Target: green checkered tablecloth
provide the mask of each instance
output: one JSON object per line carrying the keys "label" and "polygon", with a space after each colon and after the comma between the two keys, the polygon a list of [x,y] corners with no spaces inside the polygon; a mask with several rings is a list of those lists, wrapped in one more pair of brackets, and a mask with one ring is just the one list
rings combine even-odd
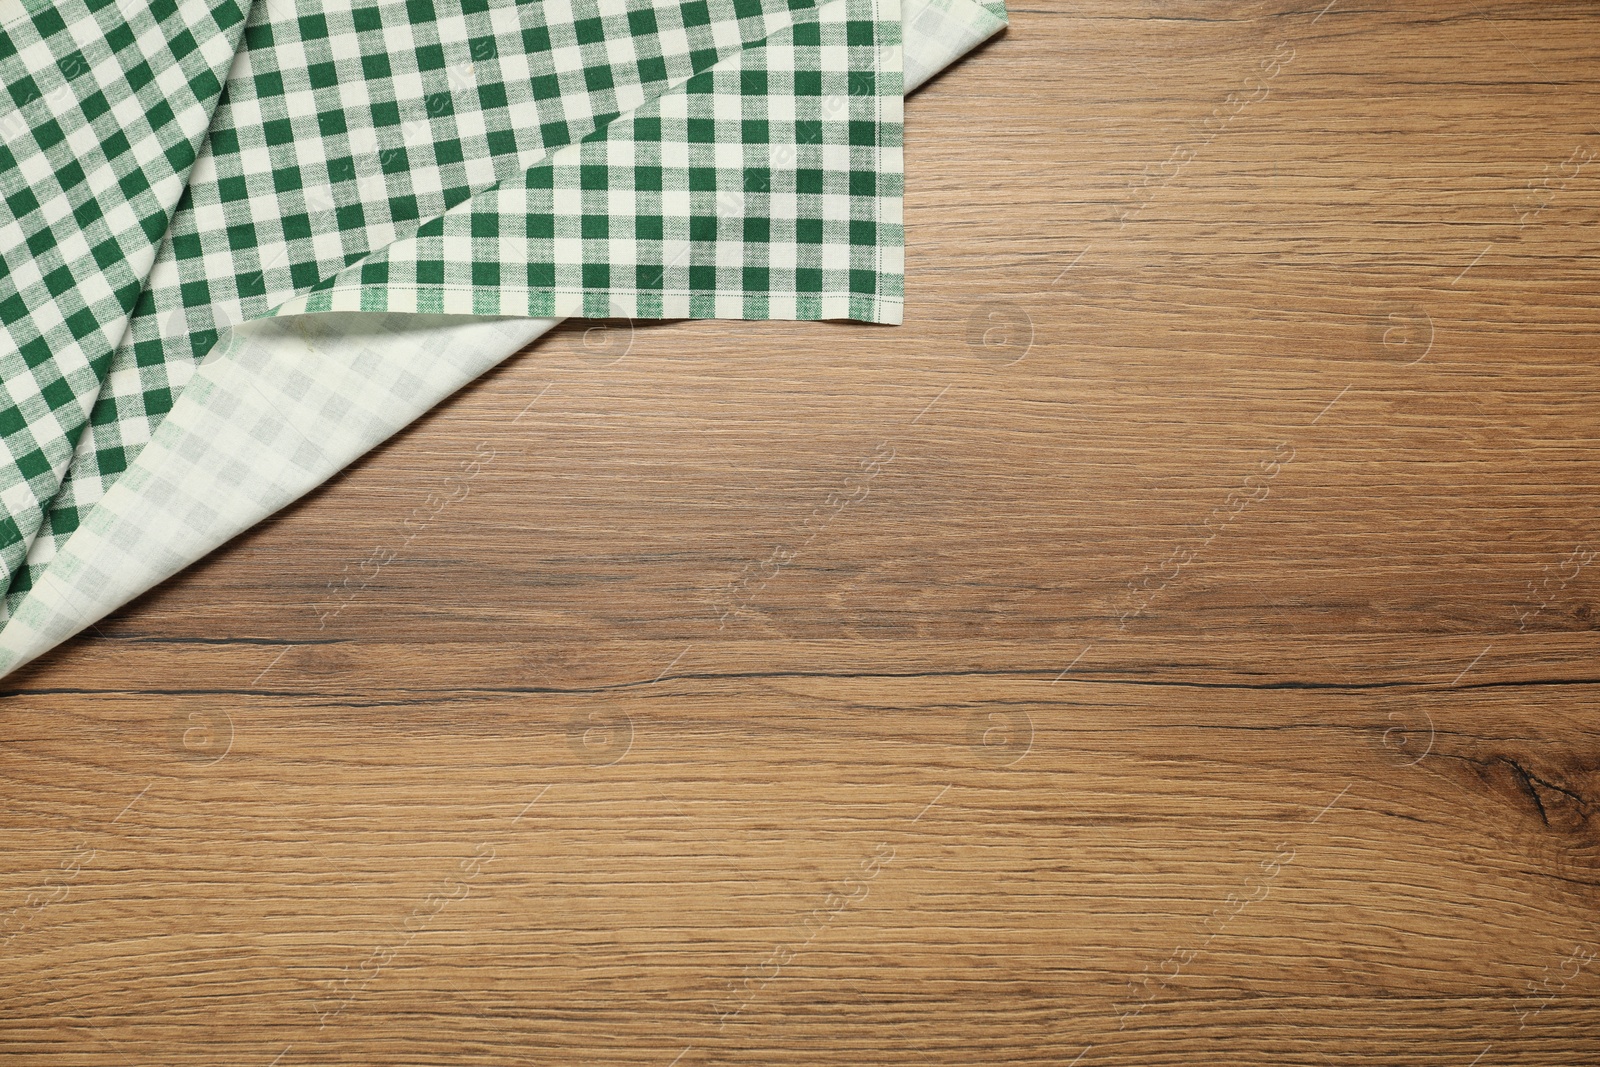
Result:
{"label": "green checkered tablecloth", "polygon": [[513,0],[61,0],[0,0],[0,319],[0,555],[7,587],[0,670],[30,658],[305,491],[563,317],[901,320],[903,277],[901,114],[903,93],[1004,26],[1002,5],[952,0],[639,0],[524,3]]}
{"label": "green checkered tablecloth", "polygon": [[[246,22],[247,4],[165,0],[150,3],[68,0],[59,4],[11,5],[0,33],[0,78],[6,110],[0,113],[0,417],[0,555],[8,580],[16,574],[79,441],[133,316],[198,157]],[[110,476],[123,460],[109,454],[94,461]]]}

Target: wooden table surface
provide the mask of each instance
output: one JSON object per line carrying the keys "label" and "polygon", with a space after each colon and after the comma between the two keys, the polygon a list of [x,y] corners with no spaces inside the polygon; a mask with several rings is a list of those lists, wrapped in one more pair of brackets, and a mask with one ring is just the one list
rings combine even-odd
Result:
{"label": "wooden table surface", "polygon": [[1015,9],[1011,30],[909,102],[907,324],[567,324],[287,512],[0,685],[0,1061],[7,1064],[756,1065],[1591,1065],[1600,1060],[1600,612],[1600,359],[1600,8],[1580,2],[1053,0]]}

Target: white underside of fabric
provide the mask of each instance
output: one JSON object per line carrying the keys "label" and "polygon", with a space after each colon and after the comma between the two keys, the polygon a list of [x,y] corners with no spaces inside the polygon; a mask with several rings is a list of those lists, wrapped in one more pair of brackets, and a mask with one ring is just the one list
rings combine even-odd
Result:
{"label": "white underside of fabric", "polygon": [[[8,673],[60,643],[304,495],[457,391],[555,326],[558,320],[373,313],[332,313],[256,320],[236,327],[207,358],[143,451],[62,547],[0,632],[0,674]],[[914,89],[1002,28],[1005,22],[973,0],[908,0],[903,9],[906,92]]]}

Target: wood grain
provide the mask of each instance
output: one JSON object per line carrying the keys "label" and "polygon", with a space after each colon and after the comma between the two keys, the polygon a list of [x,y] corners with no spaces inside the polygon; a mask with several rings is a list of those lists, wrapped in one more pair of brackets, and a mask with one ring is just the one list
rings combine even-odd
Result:
{"label": "wood grain", "polygon": [[[1596,679],[1600,456],[1600,131],[1595,128],[1600,19],[1592,3],[1052,2],[1015,9],[1011,30],[908,105],[908,324],[570,324],[471,387],[316,494],[0,686],[0,1062],[23,1064],[671,1064],[1570,1065],[1600,1062],[1600,679]],[[440,510],[424,501],[485,455],[464,496]]]}

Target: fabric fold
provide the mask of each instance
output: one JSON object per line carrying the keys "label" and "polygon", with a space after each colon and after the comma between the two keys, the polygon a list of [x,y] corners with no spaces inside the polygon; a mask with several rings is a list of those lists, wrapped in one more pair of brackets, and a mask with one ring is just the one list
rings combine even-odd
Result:
{"label": "fabric fold", "polygon": [[[587,307],[614,315],[610,288],[629,284],[660,300],[698,284],[789,286],[771,292],[799,313],[852,310],[848,284],[869,267],[890,301],[899,290],[899,20],[884,17],[894,0],[835,0],[824,17],[814,0],[694,0],[654,7],[632,0],[477,0],[446,6],[430,0],[258,1],[251,11],[212,127],[48,519],[5,599],[14,606],[79,522],[136,457],[221,334],[231,326],[278,311],[394,310],[555,315],[556,298],[529,290],[581,287]],[[761,151],[745,131],[775,139],[777,192],[744,192],[759,171],[729,161]],[[762,313],[756,301],[735,309],[701,289],[688,314]],[[726,218],[739,205],[747,219]]]}
{"label": "fabric fold", "polygon": [[7,587],[22,565],[78,444],[109,367],[202,145],[242,31],[249,0],[159,0],[146,4],[114,4],[107,0],[28,0],[0,7],[0,241],[0,562]]}
{"label": "fabric fold", "polygon": [[[148,589],[312,489],[465,384],[553,327],[558,316],[493,318],[391,311],[335,311],[258,318],[221,331],[219,342],[122,477],[112,480],[82,522],[40,569],[0,634],[0,672],[12,670]],[[1004,26],[1004,19],[972,0],[910,0],[904,11],[905,87],[913,88]],[[579,313],[594,313],[595,304],[579,304]],[[584,143],[571,151],[581,161]]]}

